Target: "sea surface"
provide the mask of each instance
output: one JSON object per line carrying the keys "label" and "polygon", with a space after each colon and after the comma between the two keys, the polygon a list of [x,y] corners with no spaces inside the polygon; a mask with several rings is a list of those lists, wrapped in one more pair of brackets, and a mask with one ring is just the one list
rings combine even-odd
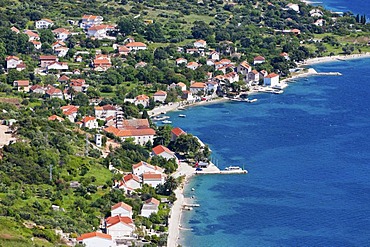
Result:
{"label": "sea surface", "polygon": [[316,5],[320,5],[330,10],[340,12],[345,12],[350,11],[355,15],[359,14],[361,15],[365,14],[369,20],[370,14],[370,1],[368,0],[312,0],[315,6]]}
{"label": "sea surface", "polygon": [[[250,96],[259,100],[255,103],[227,102],[194,107],[180,112],[169,113],[174,126],[178,126],[195,135],[209,145],[213,152],[212,159],[221,168],[232,165],[242,166],[250,172],[245,175],[209,175],[197,176],[192,178],[185,194],[187,198],[193,196],[200,207],[183,213],[180,245],[198,247],[215,246],[328,246],[370,246],[370,59],[362,59],[314,65],[315,70],[322,72],[341,72],[343,76],[312,77],[292,82],[282,95],[264,94]],[[186,118],[179,118],[178,114],[186,114]]]}

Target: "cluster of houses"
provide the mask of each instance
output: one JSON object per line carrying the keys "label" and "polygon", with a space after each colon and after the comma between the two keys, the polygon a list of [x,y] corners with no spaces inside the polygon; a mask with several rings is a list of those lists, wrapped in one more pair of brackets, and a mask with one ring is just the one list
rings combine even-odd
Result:
{"label": "cluster of houses", "polygon": [[[101,231],[87,233],[83,234],[77,238],[77,243],[82,244],[87,247],[105,247],[122,246],[123,243],[137,239],[135,232],[136,227],[134,223],[133,216],[133,211],[131,206],[123,202],[119,202],[111,207],[111,216],[103,220],[101,227]],[[141,212],[141,216],[145,217],[149,217],[153,213],[157,213],[159,208],[160,202],[156,199],[152,197],[143,202]]]}

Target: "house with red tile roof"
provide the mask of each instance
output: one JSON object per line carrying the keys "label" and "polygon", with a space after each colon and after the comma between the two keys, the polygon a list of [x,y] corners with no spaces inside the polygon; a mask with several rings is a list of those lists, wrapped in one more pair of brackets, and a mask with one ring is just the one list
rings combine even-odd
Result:
{"label": "house with red tile roof", "polygon": [[119,137],[123,142],[127,139],[133,139],[133,143],[140,145],[145,145],[149,140],[152,144],[153,143],[155,134],[155,130],[151,128],[147,127],[134,129],[124,129],[120,128],[120,129],[113,126],[108,127],[103,130],[108,133],[112,133],[114,136]]}
{"label": "house with red tile roof", "polygon": [[171,159],[175,159],[177,162],[177,156],[176,158],[175,152],[173,152],[166,147],[162,145],[158,145],[152,149],[152,151],[151,155],[154,156],[160,156],[168,160]]}
{"label": "house with red tile roof", "polygon": [[113,217],[117,216],[117,215],[122,217],[125,216],[132,218],[133,211],[131,206],[123,202],[119,202],[111,207],[111,217]]}
{"label": "house with red tile roof", "polygon": [[254,65],[264,63],[265,62],[265,58],[262,56],[256,56],[254,59]]}
{"label": "house with red tile roof", "polygon": [[29,80],[17,80],[13,82],[13,86],[16,87],[17,87],[17,91],[29,92],[30,87]]}
{"label": "house with red tile roof", "polygon": [[48,70],[56,70],[60,71],[63,70],[65,70],[63,71],[68,70],[69,66],[68,68],[68,63],[64,62],[53,62],[49,64],[48,64],[46,68]]}
{"label": "house with red tile roof", "polygon": [[143,95],[139,95],[135,98],[134,103],[135,105],[139,105],[140,104],[144,106],[144,108],[148,107],[149,106],[149,102],[150,98],[146,95],[142,94]]}
{"label": "house with red tile roof", "polygon": [[57,56],[51,55],[41,55],[39,56],[40,66],[41,68],[45,68],[51,64],[56,63],[54,62],[58,62],[58,60]]}
{"label": "house with red tile roof", "polygon": [[84,29],[86,29],[94,25],[98,25],[102,24],[103,20],[103,18],[102,16],[88,15],[83,15],[80,23],[80,27]]}
{"label": "house with red tile roof", "polygon": [[159,102],[164,103],[166,99],[167,95],[167,92],[161,90],[157,91],[156,93],[154,93],[153,97],[155,102]]}
{"label": "house with red tile roof", "polygon": [[107,234],[111,235],[113,240],[120,240],[124,239],[128,237],[132,237],[132,235],[135,229],[135,226],[133,221],[130,217],[117,215],[117,216],[112,217],[108,217],[106,220],[106,226]]}
{"label": "house with red tile roof", "polygon": [[190,92],[194,94],[198,94],[196,93],[201,92],[204,94],[206,90],[207,86],[206,83],[200,82],[195,82],[190,85]]}
{"label": "house with red tile roof", "polygon": [[107,32],[109,31],[113,31],[115,28],[115,26],[111,25],[103,24],[99,24],[101,25],[94,25],[88,28],[87,34],[90,38],[91,37],[98,39],[103,39],[108,37]]}
{"label": "house with red tile roof", "polygon": [[129,42],[131,43],[127,43],[125,46],[130,50],[130,52],[132,51],[145,50],[147,49],[147,45],[141,42]]}
{"label": "house with red tile roof", "polygon": [[192,70],[196,70],[199,66],[200,68],[200,64],[196,62],[190,62],[185,66],[188,68]]}
{"label": "house with red tile roof", "polygon": [[237,68],[237,72],[245,76],[246,76],[250,73],[252,69],[250,65],[249,65],[247,61],[244,61],[240,63]]}
{"label": "house with red tile roof", "polygon": [[275,73],[272,73],[270,74],[265,77],[264,78],[264,86],[267,86],[274,87],[278,85],[279,85],[279,75]]}
{"label": "house with red tile roof", "polygon": [[63,114],[72,122],[74,122],[77,116],[77,111],[78,113],[79,106],[69,105],[65,106],[62,106],[61,109]]}
{"label": "house with red tile roof", "polygon": [[31,86],[29,91],[32,93],[43,94],[45,94],[45,90],[46,92],[45,88],[40,85],[36,84],[36,85]]}
{"label": "house with red tile roof", "polygon": [[55,36],[56,36],[57,40],[61,41],[65,41],[69,36],[71,34],[67,29],[63,28],[58,28],[53,30],[52,31]]}
{"label": "house with red tile roof", "polygon": [[20,32],[20,30],[13,26],[12,28],[11,26],[11,31],[15,32],[17,34],[21,33]]}
{"label": "house with red tile roof", "polygon": [[151,214],[156,213],[154,214],[158,213],[158,210],[160,203],[158,200],[152,197],[152,198],[149,199],[145,201],[142,207],[140,215],[141,216],[149,218]]}
{"label": "house with red tile roof", "polygon": [[39,40],[40,38],[38,34],[30,30],[25,30],[24,33],[25,34],[29,37],[29,41],[35,40]]}
{"label": "house with red tile roof", "polygon": [[36,29],[47,29],[55,24],[54,23],[52,20],[44,18],[44,19],[39,20],[35,22],[35,25]]}
{"label": "house with red tile roof", "polygon": [[162,174],[164,173],[164,169],[158,166],[154,166],[146,162],[142,161],[138,163],[133,165],[132,166],[132,173],[137,176],[142,176],[142,174],[147,173],[158,174]]}
{"label": "house with red tile roof", "polygon": [[61,90],[50,85],[48,85],[45,89],[45,95],[50,98],[58,98],[63,99],[64,95],[63,97],[63,92]]}
{"label": "house with red tile roof", "polygon": [[176,65],[179,66],[181,64],[187,64],[188,62],[188,60],[184,58],[179,58],[177,59],[176,60]]}
{"label": "house with red tile roof", "polygon": [[16,56],[7,56],[6,59],[6,68],[8,69],[15,68],[20,64],[24,62],[18,57]]}
{"label": "house with red tile roof", "polygon": [[174,127],[171,131],[171,140],[172,142],[176,141],[179,136],[182,135],[186,134],[187,133],[180,128],[178,127],[175,128]]}
{"label": "house with red tile roof", "polygon": [[111,235],[98,232],[92,232],[90,233],[85,233],[80,236],[77,238],[77,242],[78,244],[82,244],[87,247],[111,247],[115,246],[115,244],[112,239],[112,237]]}
{"label": "house with red tile roof", "polygon": [[98,124],[98,123],[95,117],[89,116],[85,116],[81,121],[82,126],[80,126],[86,128],[91,129],[95,129],[99,127]]}
{"label": "house with red tile roof", "polygon": [[146,173],[143,173],[142,176],[143,180],[143,184],[147,184],[154,188],[161,184],[164,184],[166,178],[164,174]]}
{"label": "house with red tile roof", "polygon": [[108,55],[97,55],[93,61],[94,70],[99,71],[105,71],[111,67],[112,66],[110,58]]}
{"label": "house with red tile roof", "polygon": [[118,110],[116,106],[110,105],[106,105],[102,106],[98,106],[94,107],[94,109],[95,117],[99,119],[103,120],[105,119],[113,116],[114,118],[116,115]]}
{"label": "house with red tile roof", "polygon": [[196,40],[193,45],[194,45],[195,48],[206,48],[207,44],[208,43],[204,40],[203,40],[199,39],[201,40]]}
{"label": "house with red tile roof", "polygon": [[42,45],[42,43],[40,41],[36,40],[30,40],[32,41],[28,41],[33,44],[36,50],[37,50],[41,49]]}
{"label": "house with red tile roof", "polygon": [[181,88],[181,91],[183,91],[187,90],[187,87],[185,83],[181,82],[177,83],[177,86]]}
{"label": "house with red tile roof", "polygon": [[217,61],[220,59],[220,54],[216,51],[214,51],[210,53],[209,58],[209,59]]}

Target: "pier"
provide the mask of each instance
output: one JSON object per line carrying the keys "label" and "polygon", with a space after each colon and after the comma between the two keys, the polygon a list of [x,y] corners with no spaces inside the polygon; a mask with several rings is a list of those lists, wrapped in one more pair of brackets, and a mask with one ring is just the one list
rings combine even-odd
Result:
{"label": "pier", "polygon": [[313,75],[326,76],[339,76],[343,75],[339,72],[318,72]]}
{"label": "pier", "polygon": [[227,170],[220,170],[217,166],[212,163],[210,163],[208,167],[204,168],[203,167],[201,171],[195,171],[196,176],[197,175],[206,174],[247,174],[248,172],[248,171],[243,169]]}

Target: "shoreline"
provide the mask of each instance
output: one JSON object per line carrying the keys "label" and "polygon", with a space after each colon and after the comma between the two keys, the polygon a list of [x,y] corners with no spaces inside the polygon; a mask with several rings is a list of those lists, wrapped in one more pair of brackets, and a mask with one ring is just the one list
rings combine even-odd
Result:
{"label": "shoreline", "polygon": [[[170,214],[168,229],[167,246],[170,247],[178,246],[179,244],[181,223],[182,213],[182,206],[185,202],[186,198],[184,196],[184,190],[189,181],[195,174],[194,168],[184,162],[180,162],[180,165],[178,169],[173,175],[176,178],[181,176],[185,176],[184,180],[175,191],[176,199],[171,209]],[[292,80],[306,77],[316,75],[317,73],[314,69],[306,67],[308,66],[321,63],[348,61],[346,60],[359,59],[370,58],[370,53],[362,53],[364,54],[341,55],[322,57],[308,59],[298,64],[297,69],[308,69],[304,73],[300,72],[282,80],[281,82],[288,82]],[[154,108],[149,115],[152,116],[156,116],[160,114],[165,109],[166,112],[171,111],[176,111],[178,107],[183,106],[189,107],[207,104],[218,103],[229,100],[222,98],[214,98],[209,101],[205,101],[195,102],[188,105],[182,105],[178,102],[174,103],[170,105],[159,108]],[[258,91],[249,91],[248,94],[254,94],[258,93]]]}

